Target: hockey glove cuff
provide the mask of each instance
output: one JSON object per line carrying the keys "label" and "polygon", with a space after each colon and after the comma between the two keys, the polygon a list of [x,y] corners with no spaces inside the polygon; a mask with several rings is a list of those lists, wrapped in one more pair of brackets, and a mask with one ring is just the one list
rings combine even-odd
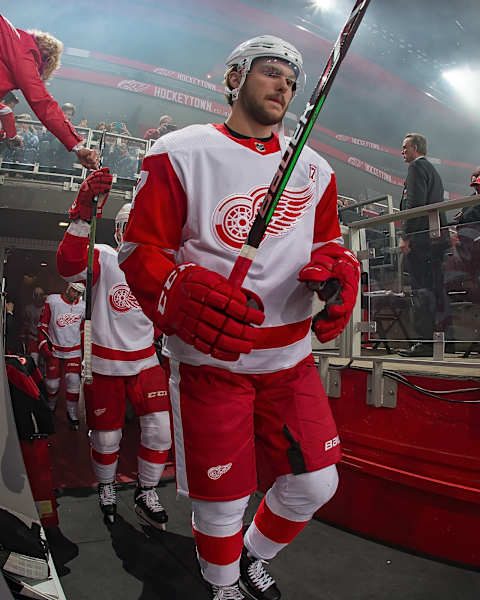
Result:
{"label": "hockey glove cuff", "polygon": [[53,358],[53,354],[50,348],[46,339],[44,339],[39,343],[38,350],[40,355],[47,360],[48,360]]}
{"label": "hockey glove cuff", "polygon": [[225,277],[217,273],[198,266],[192,263],[186,263],[178,266],[170,273],[160,294],[157,325],[167,335],[176,335],[185,342],[193,346],[199,351],[221,360],[232,361],[238,360],[241,353],[248,354],[252,349],[259,331],[252,325],[260,325],[264,320],[263,307],[259,298],[254,298],[260,305],[260,309],[251,307],[251,298],[256,296],[248,291],[234,288]]}
{"label": "hockey glove cuff", "polygon": [[321,300],[325,301],[325,307],[313,318],[312,328],[320,342],[324,343],[335,338],[343,331],[349,320],[355,304],[357,295],[360,275],[360,263],[351,251],[335,243],[329,243],[316,250],[312,255],[312,261],[299,272],[299,280],[306,282],[309,287],[316,290]]}

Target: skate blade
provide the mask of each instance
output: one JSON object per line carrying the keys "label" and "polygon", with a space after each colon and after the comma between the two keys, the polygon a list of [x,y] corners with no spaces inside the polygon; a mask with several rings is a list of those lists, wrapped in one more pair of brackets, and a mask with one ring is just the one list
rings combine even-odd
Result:
{"label": "skate blade", "polygon": [[252,594],[248,589],[241,579],[240,578],[238,584],[241,591],[244,595],[247,600],[256,600],[256,596],[252,595]]}
{"label": "skate blade", "polygon": [[162,531],[166,531],[166,522],[164,523],[159,523],[151,519],[137,506],[135,506],[135,511],[140,520],[146,523],[151,526],[155,529]]}
{"label": "skate blade", "polygon": [[115,523],[116,515],[110,514],[109,515],[105,514],[104,515],[104,521],[107,525],[111,525]]}

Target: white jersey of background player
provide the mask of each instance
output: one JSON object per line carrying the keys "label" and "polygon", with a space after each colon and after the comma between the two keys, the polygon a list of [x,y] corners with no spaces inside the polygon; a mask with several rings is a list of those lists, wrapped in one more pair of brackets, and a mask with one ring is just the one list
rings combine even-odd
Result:
{"label": "white jersey of background player", "polygon": [[[170,374],[169,383],[175,433],[177,490],[192,498],[194,536],[203,577],[210,585],[211,598],[237,600],[246,596],[263,600],[277,600],[281,593],[263,564],[296,537],[313,515],[334,494],[338,479],[335,464],[340,458],[338,434],[311,352],[312,292],[307,283],[338,279],[341,289],[335,305],[331,301],[313,326],[322,342],[337,336],[350,318],[358,288],[359,262],[341,243],[335,177],[329,164],[311,149],[304,148],[245,281],[245,293],[226,280],[281,159],[280,140],[271,128],[281,121],[303,74],[301,54],[289,43],[272,36],[259,36],[238,46],[227,60],[226,82],[233,107],[225,124],[194,125],[159,138],[145,158],[119,260],[132,290],[147,315],[164,331]],[[250,495],[257,488],[257,474],[268,491],[242,540],[242,517]],[[251,308],[248,296],[258,295],[260,309]]]}
{"label": "white jersey of background player", "polygon": [[[156,527],[163,528],[167,518],[166,512],[160,503],[155,489],[163,472],[171,444],[166,374],[159,363],[153,344],[154,332],[152,323],[144,314],[128,286],[123,273],[118,266],[117,251],[108,245],[96,244],[94,251],[92,297],[92,361],[93,383],[84,385],[85,406],[92,450],[92,464],[98,481],[99,502],[104,515],[110,522],[114,522],[116,511],[116,497],[115,478],[127,396],[139,417],[141,436],[138,453],[138,484],[135,493],[135,506],[138,514]],[[86,278],[89,226],[93,196],[109,192],[112,178],[107,168],[93,172],[84,182],[70,211],[72,221],[58,249],[57,262],[59,272],[64,278],[77,280]],[[121,243],[131,204],[125,204],[118,212],[115,223],[115,239]],[[97,218],[101,216],[101,210],[106,197],[97,211]]]}
{"label": "white jersey of background player", "polygon": [[80,389],[81,357],[81,330],[85,313],[85,302],[80,298],[85,289],[82,283],[70,283],[63,294],[52,294],[47,297],[44,306],[38,325],[38,351],[45,360],[45,380],[48,396],[48,403],[51,410],[55,412],[62,371],[65,377],[65,389],[67,416],[71,429],[75,431],[79,429],[78,408]]}

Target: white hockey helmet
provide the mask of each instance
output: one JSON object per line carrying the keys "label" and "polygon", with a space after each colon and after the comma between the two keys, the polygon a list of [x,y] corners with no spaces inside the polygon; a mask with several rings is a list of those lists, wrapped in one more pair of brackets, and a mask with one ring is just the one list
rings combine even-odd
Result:
{"label": "white hockey helmet", "polygon": [[129,217],[132,205],[133,204],[129,202],[124,204],[117,213],[115,220],[115,231],[114,236],[119,246],[123,240],[123,236]]}
{"label": "white hockey helmet", "polygon": [[85,292],[85,288],[84,284],[75,282],[74,283],[70,282],[69,284],[69,288],[70,287],[82,294]]}
{"label": "white hockey helmet", "polygon": [[277,37],[270,35],[261,35],[245,41],[236,47],[231,53],[226,60],[227,72],[234,66],[241,75],[241,80],[239,86],[231,91],[226,85],[225,93],[231,96],[233,101],[237,99],[240,90],[244,82],[254,60],[261,57],[270,57],[279,58],[289,63],[297,75],[297,81],[296,90],[300,91],[304,89],[306,77],[303,68],[303,61],[301,53],[291,44]]}

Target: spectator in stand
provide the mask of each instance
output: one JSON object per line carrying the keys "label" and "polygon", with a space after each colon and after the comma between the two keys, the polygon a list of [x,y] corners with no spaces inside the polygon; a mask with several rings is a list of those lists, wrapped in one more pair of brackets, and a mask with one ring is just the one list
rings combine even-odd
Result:
{"label": "spectator in stand", "polygon": [[[20,102],[13,92],[8,92],[3,99],[0,100],[0,154],[6,161],[13,151],[12,144],[7,142],[7,135],[3,126],[3,122],[2,118],[7,118],[6,115],[14,112],[15,106]],[[14,145],[17,146],[17,141]],[[3,109],[1,106],[3,103]]]}
{"label": "spectator in stand", "polygon": [[62,104],[61,109],[66,119],[68,119],[72,124],[73,122],[73,118],[75,114],[76,108],[74,104],[69,102],[65,102],[67,103]]}
{"label": "spectator in stand", "polygon": [[172,117],[168,115],[164,115],[159,119],[159,123],[157,128],[152,128],[147,130],[144,136],[144,140],[155,140],[162,136],[170,131],[177,129],[177,128],[172,122]]}
{"label": "spectator in stand", "polygon": [[127,128],[126,123],[122,122],[112,122],[109,127],[109,131],[112,133],[131,137],[131,135],[128,129]]}
{"label": "spectator in stand", "polygon": [[[474,205],[474,206],[463,208],[459,214],[455,218],[458,222],[460,224],[475,222],[480,222],[480,205]],[[471,181],[470,185],[473,189],[472,195],[480,195],[480,166],[478,166],[473,172],[471,176]]]}
{"label": "spectator in stand", "polygon": [[[64,144],[68,151],[76,152],[80,164],[92,170],[98,166],[98,153],[85,147],[84,142],[64,115],[57,103],[48,93],[44,82],[50,78],[59,65],[63,44],[48,33],[35,30],[27,32],[17,29],[4,17],[0,14],[0,97],[13,89],[20,89],[34,112],[42,123]],[[12,112],[1,119],[8,138],[19,144]],[[4,108],[4,104],[0,102],[0,110]]]}
{"label": "spectator in stand", "polygon": [[[447,272],[449,276],[449,289],[466,291],[468,293],[461,298],[479,303],[480,299],[480,203],[463,209],[454,217],[458,224],[456,228],[457,241],[454,247]],[[473,194],[480,202],[480,166],[472,172],[470,185],[474,190]]]}
{"label": "spectator in stand", "polygon": [[16,150],[22,152],[21,162],[32,164],[38,161],[39,143],[39,138],[35,129],[32,125],[25,123],[21,123],[19,126],[19,134],[22,140],[23,147]]}
{"label": "spectator in stand", "polygon": [[3,104],[3,107],[0,107],[0,139],[7,136],[6,132],[3,126],[3,120],[11,118],[5,115],[13,114],[15,107],[19,102],[18,98],[17,98],[13,92],[9,91],[5,96],[5,97],[0,100],[0,104]]}
{"label": "spectator in stand", "polygon": [[[76,159],[75,155],[67,151],[66,149],[57,138],[47,131],[43,138],[43,141],[48,141],[49,145],[48,151],[50,155],[49,158],[50,163],[59,169],[66,171],[72,170]],[[71,123],[76,112],[76,108],[74,104],[70,102],[62,104],[61,109],[66,119]]]}
{"label": "spectator in stand", "polygon": [[104,122],[100,122],[95,126],[95,130],[100,131],[106,131],[108,132],[109,130],[106,123]]}
{"label": "spectator in stand", "polygon": [[116,170],[115,171],[118,177],[125,178],[135,179],[136,175],[137,165],[138,163],[132,155],[131,152],[134,148],[130,149],[127,144],[122,144],[117,146],[119,155],[115,163]]}

